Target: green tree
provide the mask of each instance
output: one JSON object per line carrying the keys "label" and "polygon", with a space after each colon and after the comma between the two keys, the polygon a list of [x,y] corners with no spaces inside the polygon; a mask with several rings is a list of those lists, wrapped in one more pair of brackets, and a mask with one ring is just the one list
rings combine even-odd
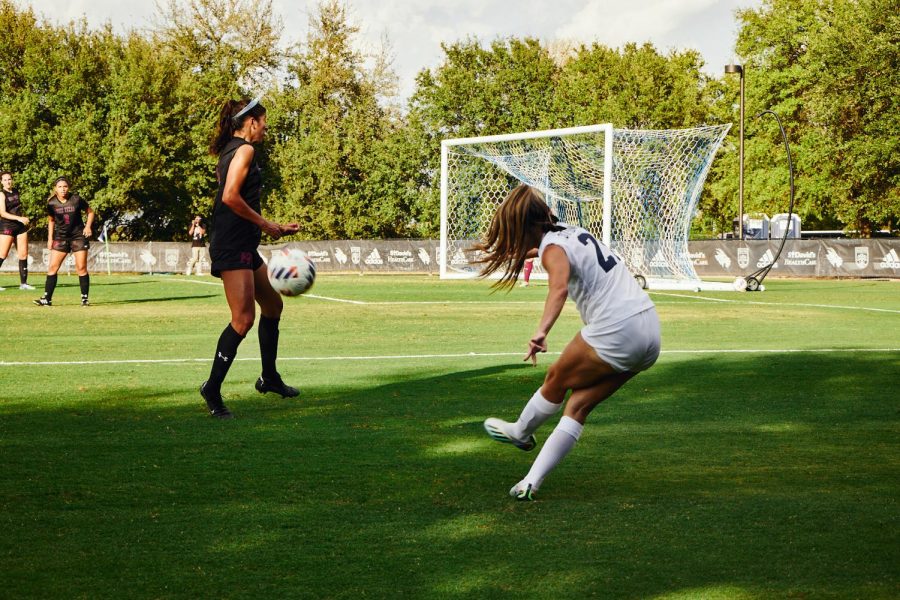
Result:
{"label": "green tree", "polygon": [[362,55],[352,47],[358,28],[348,22],[345,6],[333,0],[321,3],[310,19],[310,28],[305,47],[297,49],[287,61],[291,80],[274,95],[270,121],[272,133],[269,168],[278,193],[268,195],[267,207],[277,219],[300,223],[300,236],[313,239],[329,239],[371,237],[403,237],[419,235],[417,170],[419,165],[414,144],[409,144],[399,114],[381,101],[391,85],[384,68],[366,69]]}
{"label": "green tree", "polygon": [[[900,212],[898,189],[900,145],[900,119],[897,103],[898,77],[895,66],[900,63],[900,18],[889,0],[830,0],[819,2],[804,0],[767,0],[759,9],[738,11],[741,27],[737,47],[747,67],[748,114],[771,108],[785,121],[795,160],[797,209],[807,228],[845,226],[865,233],[875,225],[890,223]],[[784,211],[787,204],[787,167],[777,127],[772,121],[748,121],[746,193],[748,207],[770,213]]]}

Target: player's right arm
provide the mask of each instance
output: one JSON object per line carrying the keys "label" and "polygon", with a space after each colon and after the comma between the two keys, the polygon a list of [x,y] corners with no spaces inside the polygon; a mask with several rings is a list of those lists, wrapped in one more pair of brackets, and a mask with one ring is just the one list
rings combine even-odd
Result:
{"label": "player's right arm", "polygon": [[52,242],[54,234],[55,224],[55,218],[52,216],[48,216],[48,249],[52,249]]}
{"label": "player's right arm", "polygon": [[536,354],[547,350],[546,338],[559,316],[564,306],[568,296],[568,283],[570,272],[570,267],[567,255],[562,248],[551,243],[545,248],[541,259],[543,268],[548,273],[548,292],[541,320],[535,333],[529,341],[528,352],[524,360],[531,360],[536,365]]}

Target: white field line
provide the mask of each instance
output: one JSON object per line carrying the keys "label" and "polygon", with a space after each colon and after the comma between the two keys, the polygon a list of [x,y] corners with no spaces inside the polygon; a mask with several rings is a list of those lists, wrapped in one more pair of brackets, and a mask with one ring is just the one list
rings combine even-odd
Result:
{"label": "white field line", "polygon": [[165,281],[173,281],[205,285],[214,285],[222,288],[221,280],[217,279],[210,281],[195,280],[191,279],[175,278],[170,279],[166,279]]}
{"label": "white field line", "polygon": [[757,305],[773,307],[791,307],[824,308],[851,310],[881,312],[896,314],[900,314],[900,309],[888,309],[854,306],[803,303],[781,303],[737,300],[717,298],[696,295],[659,292],[648,292],[655,295],[684,298],[696,300],[712,302],[733,303],[747,305]]}
{"label": "white field line", "polygon": [[[524,351],[513,352],[430,354],[355,356],[287,357],[279,357],[278,361],[303,361],[307,362],[324,361],[371,361],[451,359],[481,357],[524,357]],[[707,349],[685,350],[663,350],[662,355],[738,354],[837,353],[900,353],[900,348],[815,348],[813,349]],[[0,367],[41,366],[98,365],[140,364],[166,364],[209,363],[211,358],[138,359],[59,361],[0,361]],[[242,357],[233,359],[235,362],[244,361],[258,361],[260,357]],[[561,352],[548,352],[547,355],[559,355]]]}
{"label": "white field line", "polygon": [[[802,303],[782,303],[751,301],[716,298],[694,294],[682,294],[662,292],[655,292],[651,290],[649,293],[654,295],[689,299],[708,302],[714,302],[775,307],[797,307],[834,309],[877,312],[896,314],[900,314],[900,309],[889,309],[854,306]],[[371,306],[399,305],[502,305],[525,305],[544,304],[544,301],[496,301],[484,300],[458,301],[454,300],[436,301],[365,301],[323,296],[312,294],[306,294],[300,297],[342,303]],[[186,279],[170,279],[174,281],[221,286],[219,282],[198,281]]]}

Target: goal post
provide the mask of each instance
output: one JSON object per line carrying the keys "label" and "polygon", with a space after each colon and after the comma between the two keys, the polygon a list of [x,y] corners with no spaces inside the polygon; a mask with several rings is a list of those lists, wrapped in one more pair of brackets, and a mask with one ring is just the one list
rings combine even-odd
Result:
{"label": "goal post", "polygon": [[523,182],[540,190],[549,206],[561,221],[586,228],[616,252],[634,274],[642,276],[654,289],[702,287],[686,248],[690,226],[709,167],[730,125],[674,130],[637,130],[615,129],[610,123],[589,126],[445,140],[441,144],[441,239],[440,274],[442,278],[468,278],[477,275],[478,267],[468,249],[482,238],[498,205],[513,187]]}

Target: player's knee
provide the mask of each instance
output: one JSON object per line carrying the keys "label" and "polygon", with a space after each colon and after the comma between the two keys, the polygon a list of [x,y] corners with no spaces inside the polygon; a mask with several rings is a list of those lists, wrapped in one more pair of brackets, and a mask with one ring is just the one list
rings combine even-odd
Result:
{"label": "player's knee", "polygon": [[248,315],[240,315],[233,319],[231,324],[236,333],[242,336],[246,336],[252,328],[254,324],[254,317],[253,313]]}

